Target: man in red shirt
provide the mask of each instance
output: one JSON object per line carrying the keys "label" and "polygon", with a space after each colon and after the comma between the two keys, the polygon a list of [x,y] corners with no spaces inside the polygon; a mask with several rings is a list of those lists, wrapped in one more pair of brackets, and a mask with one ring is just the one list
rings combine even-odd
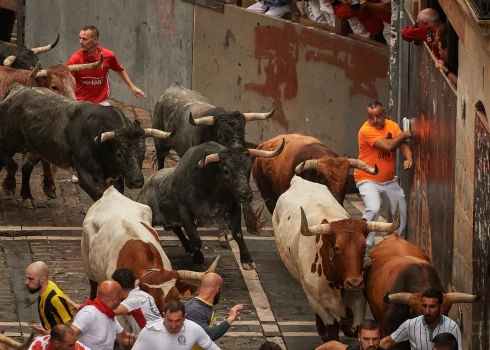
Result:
{"label": "man in red shirt", "polygon": [[[118,61],[114,53],[107,49],[100,47],[98,42],[99,32],[95,26],[91,25],[87,25],[82,28],[79,35],[81,50],[76,51],[68,60],[67,65],[89,63],[99,61],[101,52],[104,56],[104,61],[103,66],[95,69],[76,72],[72,73],[76,81],[76,89],[75,94],[78,101],[86,101],[99,104],[106,106],[110,105],[108,100],[110,93],[109,69],[111,69],[125,82],[137,98],[140,96],[147,100],[146,94],[132,83],[130,78],[127,73]],[[71,181],[78,182],[78,178],[74,174]]]}
{"label": "man in red shirt", "polygon": [[[419,12],[417,16],[417,21],[418,27],[411,26],[407,26],[402,29],[401,33],[402,39],[409,42],[416,41],[427,41],[428,37],[428,29],[432,30],[432,34],[434,37],[438,26],[439,27],[442,24],[437,13],[434,9],[428,8]],[[436,50],[431,49],[438,58],[437,48]]]}
{"label": "man in red shirt", "polygon": [[118,61],[114,53],[107,49],[100,47],[98,42],[99,32],[95,26],[91,25],[87,25],[81,29],[79,36],[81,49],[73,54],[68,61],[67,65],[95,62],[99,59],[102,52],[104,56],[104,62],[103,66],[96,69],[76,72],[72,73],[76,81],[76,89],[75,94],[78,101],[87,101],[104,105],[110,105],[107,101],[110,94],[110,85],[108,72],[110,68],[126,83],[136,97],[142,96],[145,100],[147,95],[132,83],[127,73]]}

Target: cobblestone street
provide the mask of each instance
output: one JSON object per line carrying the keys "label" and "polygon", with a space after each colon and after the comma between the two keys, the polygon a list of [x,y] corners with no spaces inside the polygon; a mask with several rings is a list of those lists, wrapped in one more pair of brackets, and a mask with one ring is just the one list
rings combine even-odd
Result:
{"label": "cobblestone street", "polygon": [[[81,226],[86,212],[93,203],[89,196],[75,183],[71,182],[71,174],[59,169],[55,177],[58,198],[52,200],[47,198],[42,191],[42,180],[41,169],[38,165],[33,173],[31,187],[37,208],[24,208],[19,196],[10,197],[0,192],[0,274],[3,282],[0,288],[0,329],[5,329],[7,335],[19,338],[30,333],[28,323],[38,322],[37,309],[37,295],[29,295],[24,285],[24,270],[33,260],[44,260],[49,265],[52,279],[73,299],[78,302],[89,295],[89,285],[81,264],[80,249]],[[202,271],[218,255],[222,255],[217,271],[224,278],[224,287],[219,304],[216,308],[218,322],[223,320],[231,307],[238,303],[243,303],[245,307],[240,320],[234,323],[229,332],[216,343],[223,349],[257,349],[267,339],[275,340],[291,350],[311,350],[322,343],[316,332],[315,318],[299,283],[291,277],[282,262],[276,249],[270,221],[259,238],[246,234],[247,245],[257,265],[257,271],[242,271],[237,262],[238,249],[235,242],[222,243],[218,241],[216,228],[201,228],[200,232],[207,261],[206,266],[192,265],[176,236],[157,227],[163,246],[175,269],[188,269]],[[151,127],[150,112],[129,106],[116,103],[129,118],[139,120],[143,127]],[[351,217],[361,217],[362,201],[355,195],[349,195],[344,205]],[[152,139],[147,139],[147,156],[143,166],[145,178],[153,173],[150,164],[154,151]],[[255,208],[263,201],[252,180]],[[127,190],[126,195],[135,200],[138,190]],[[17,175],[17,195],[20,189],[20,170]],[[21,164],[21,158],[17,157],[17,162]],[[6,174],[2,170],[0,178]]]}

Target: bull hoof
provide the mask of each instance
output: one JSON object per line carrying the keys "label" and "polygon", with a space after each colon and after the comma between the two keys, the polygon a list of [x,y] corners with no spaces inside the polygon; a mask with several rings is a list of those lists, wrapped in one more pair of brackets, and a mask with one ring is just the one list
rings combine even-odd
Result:
{"label": "bull hoof", "polygon": [[7,195],[15,195],[16,189],[16,182],[14,181],[8,181],[4,180],[4,181],[2,184],[2,188],[3,192]]}
{"label": "bull hoof", "polygon": [[241,265],[243,270],[254,270],[256,269],[256,265],[253,261],[251,262],[242,262]]}
{"label": "bull hoof", "polygon": [[24,200],[22,204],[23,207],[29,209],[35,209],[36,207],[35,202],[33,198],[28,198]]}
{"label": "bull hoof", "polygon": [[339,322],[339,327],[346,337],[354,338],[358,336],[358,332],[357,327],[353,330],[353,319],[341,319]]}
{"label": "bull hoof", "polygon": [[204,258],[203,253],[199,250],[191,254],[192,262],[195,264],[204,264]]}
{"label": "bull hoof", "polygon": [[44,193],[50,198],[52,199],[56,199],[57,198],[56,193],[56,187],[55,185],[47,186],[49,185],[44,185],[43,188]]}
{"label": "bull hoof", "polygon": [[233,240],[233,235],[231,233],[227,232],[220,232],[218,236],[220,244],[221,243],[225,243],[229,242]]}
{"label": "bull hoof", "polygon": [[227,235],[226,231],[220,231],[218,235],[219,242],[222,243],[226,243],[228,241],[227,236]]}

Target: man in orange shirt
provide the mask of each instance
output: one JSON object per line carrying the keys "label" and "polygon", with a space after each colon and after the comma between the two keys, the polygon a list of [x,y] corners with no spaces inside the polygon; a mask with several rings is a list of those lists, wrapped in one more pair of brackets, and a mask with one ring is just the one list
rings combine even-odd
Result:
{"label": "man in orange shirt", "polygon": [[[407,207],[404,193],[399,185],[395,176],[396,151],[398,147],[405,159],[403,168],[408,169],[412,167],[412,152],[405,140],[413,136],[409,130],[402,132],[399,127],[394,121],[386,120],[387,114],[380,102],[376,101],[369,104],[367,108],[367,120],[361,128],[358,135],[359,149],[359,159],[372,166],[377,165],[379,170],[378,174],[372,175],[356,169],[354,173],[356,185],[365,204],[365,210],[362,217],[369,221],[378,221],[380,206],[380,196],[387,205],[393,214],[399,202],[400,218],[400,227],[396,232],[405,238],[405,231],[407,220]],[[373,246],[375,232],[370,232],[366,240],[367,246]]]}

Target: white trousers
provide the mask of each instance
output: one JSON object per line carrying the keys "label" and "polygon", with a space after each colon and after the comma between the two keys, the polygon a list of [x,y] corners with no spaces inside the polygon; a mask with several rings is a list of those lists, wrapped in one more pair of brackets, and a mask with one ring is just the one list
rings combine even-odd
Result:
{"label": "white trousers", "polygon": [[290,12],[290,8],[289,5],[285,5],[277,7],[269,7],[267,10],[267,7],[263,7],[263,3],[261,2],[257,2],[246,9],[258,12],[263,13],[266,15],[274,17],[281,17]]}
{"label": "white trousers", "polygon": [[98,104],[105,106],[111,106],[109,102],[106,100],[99,102]]}
{"label": "white trousers", "polygon": [[310,0],[305,4],[307,5],[306,10],[309,19],[319,23],[323,23],[333,27],[335,26],[335,16],[333,8],[330,2],[326,0]]}
{"label": "white trousers", "polygon": [[[388,206],[393,216],[398,202],[399,203],[400,219],[400,228],[394,232],[396,232],[405,238],[407,221],[407,206],[403,190],[399,185],[396,176],[393,180],[380,183],[368,180],[358,182],[356,185],[365,204],[365,210],[362,217],[368,221],[376,221],[378,220],[381,203],[380,196]],[[367,246],[372,246],[374,243],[375,232],[370,232],[366,239]]]}

